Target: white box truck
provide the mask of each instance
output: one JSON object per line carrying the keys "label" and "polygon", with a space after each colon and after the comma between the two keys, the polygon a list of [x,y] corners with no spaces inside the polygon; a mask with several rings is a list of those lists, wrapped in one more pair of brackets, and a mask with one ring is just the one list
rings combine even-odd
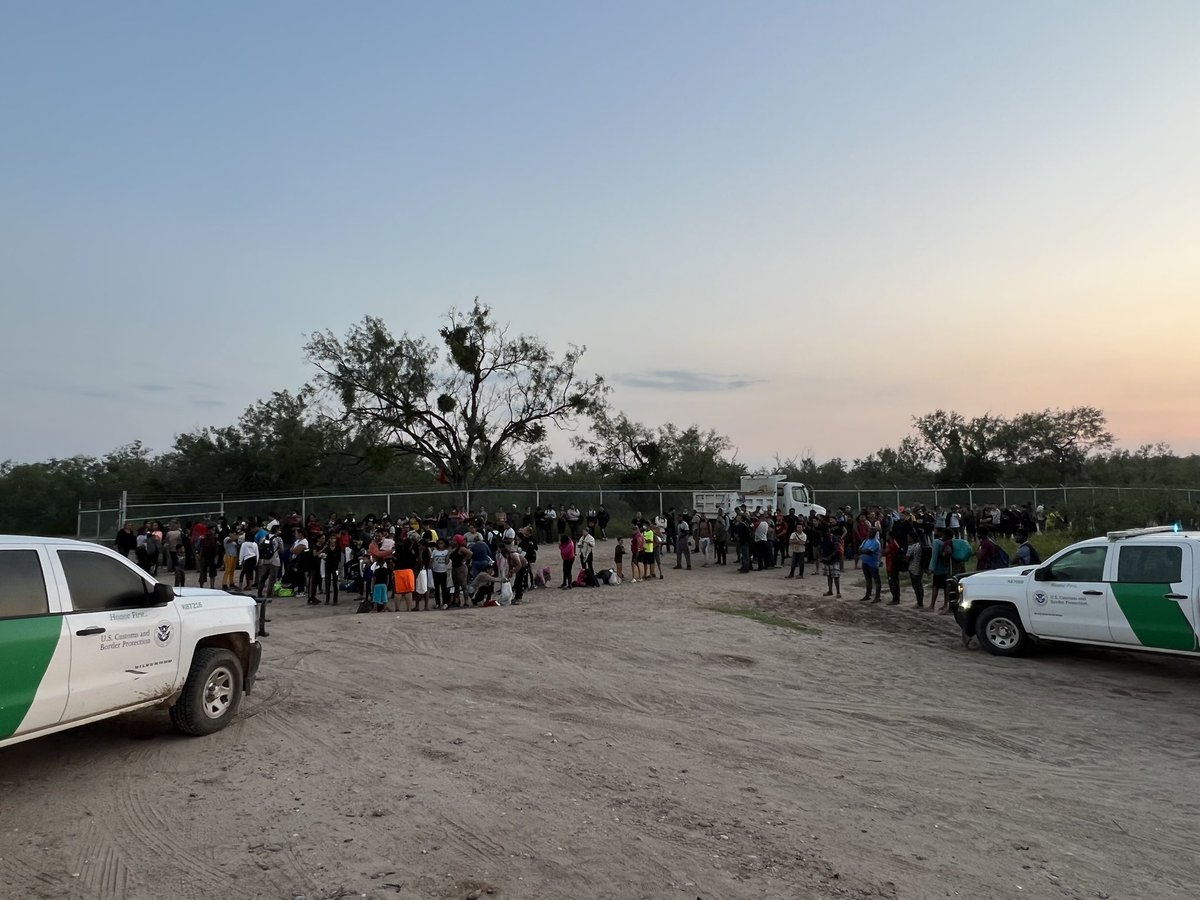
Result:
{"label": "white box truck", "polygon": [[715,490],[697,491],[693,493],[693,507],[697,512],[713,516],[720,508],[728,514],[742,506],[752,513],[756,510],[787,513],[794,511],[797,516],[807,517],[812,511],[824,516],[826,508],[812,502],[812,494],[804,483],[787,481],[785,475],[779,474],[742,476],[739,489],[733,490]]}

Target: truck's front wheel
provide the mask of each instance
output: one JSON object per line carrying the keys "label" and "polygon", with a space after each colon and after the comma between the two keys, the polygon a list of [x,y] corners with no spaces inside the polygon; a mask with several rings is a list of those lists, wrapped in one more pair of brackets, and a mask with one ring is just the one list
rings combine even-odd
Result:
{"label": "truck's front wheel", "polygon": [[1030,640],[1021,622],[1018,614],[1012,607],[1000,605],[987,608],[977,618],[975,632],[981,646],[994,655],[1005,656],[1022,656],[1029,648]]}
{"label": "truck's front wheel", "polygon": [[180,697],[170,711],[172,721],[179,730],[189,735],[207,735],[224,728],[237,713],[242,698],[244,676],[241,664],[236,655],[227,649],[206,647],[196,649],[187,679]]}

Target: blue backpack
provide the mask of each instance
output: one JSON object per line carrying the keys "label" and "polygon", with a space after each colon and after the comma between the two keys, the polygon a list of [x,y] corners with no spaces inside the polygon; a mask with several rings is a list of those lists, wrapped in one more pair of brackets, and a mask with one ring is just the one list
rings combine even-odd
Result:
{"label": "blue backpack", "polygon": [[996,569],[1009,567],[1011,564],[1010,558],[1006,551],[996,542],[991,568]]}

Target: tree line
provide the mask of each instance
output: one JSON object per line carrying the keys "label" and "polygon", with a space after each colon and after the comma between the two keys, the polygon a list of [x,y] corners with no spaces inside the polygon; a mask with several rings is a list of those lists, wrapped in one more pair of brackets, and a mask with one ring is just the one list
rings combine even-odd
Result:
{"label": "tree line", "polygon": [[[32,463],[0,462],[0,533],[72,534],[79,500],[112,499],[121,492],[174,496],[331,490],[362,491],[441,484],[455,489],[528,485],[733,486],[746,470],[731,439],[714,428],[636,422],[612,407],[604,377],[581,372],[585,347],[570,346],[557,354],[536,337],[514,333],[477,299],[469,311],[450,310],[435,339],[392,333],[383,319],[367,317],[339,337],[327,331],[310,335],[303,349],[315,375],[296,391],[280,391],[249,406],[232,425],[206,427],[177,436],[170,448],[157,453],[136,441],[99,457],[77,456]],[[1027,412],[1010,417],[987,414],[972,418],[942,409],[914,417],[910,434],[861,458],[817,460],[811,452],[776,454],[774,469],[821,488],[1006,484],[1160,486],[1200,486],[1200,455],[1178,456],[1164,443],[1117,450],[1102,410],[1083,406]],[[553,460],[546,439],[554,428],[584,429],[570,439],[576,459]]]}

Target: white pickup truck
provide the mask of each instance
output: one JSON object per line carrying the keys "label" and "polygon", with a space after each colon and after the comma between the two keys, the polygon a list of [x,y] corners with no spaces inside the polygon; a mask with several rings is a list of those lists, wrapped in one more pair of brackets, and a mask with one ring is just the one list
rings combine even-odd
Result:
{"label": "white pickup truck", "polygon": [[173,589],[154,580],[129,560],[106,548],[76,541],[0,535],[0,747],[145,707],[168,706],[173,723],[183,732],[196,735],[209,734],[226,726],[237,713],[243,694],[251,690],[261,658],[261,646],[256,640],[255,600],[221,591],[192,588]]}
{"label": "white pickup truck", "polygon": [[1037,639],[1195,656],[1200,656],[1200,558],[1200,532],[1181,532],[1170,526],[1115,532],[1069,546],[1035,566],[1019,566],[958,576],[955,615],[966,643],[975,636],[982,647],[994,654],[1008,656],[1024,654]]}

